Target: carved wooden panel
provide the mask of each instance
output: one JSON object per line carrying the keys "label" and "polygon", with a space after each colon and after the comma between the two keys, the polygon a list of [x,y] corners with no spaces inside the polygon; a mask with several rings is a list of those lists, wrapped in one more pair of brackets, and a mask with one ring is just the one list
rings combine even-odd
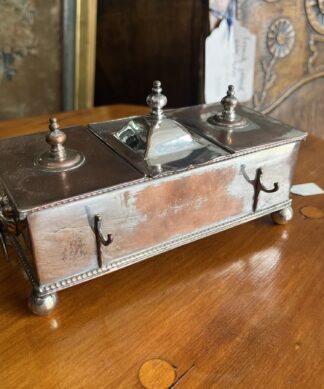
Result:
{"label": "carved wooden panel", "polygon": [[237,15],[243,25],[247,27],[257,35],[257,46],[254,87],[254,97],[248,104],[257,109],[270,114],[300,128],[316,134],[324,138],[324,129],[321,124],[324,118],[324,103],[322,98],[324,82],[324,0],[239,0],[237,6]]}
{"label": "carved wooden panel", "polygon": [[61,0],[56,0],[0,0],[0,120],[17,117],[60,111],[61,63]]}
{"label": "carved wooden panel", "polygon": [[[142,103],[152,79],[162,78],[169,100],[169,106],[191,105],[204,101],[204,41],[209,33],[208,12],[208,4],[222,13],[226,10],[230,0],[197,0],[170,2],[166,0],[151,0],[131,1],[99,0],[98,16],[96,98],[98,104],[122,102]],[[269,113],[291,124],[324,137],[324,130],[321,125],[324,109],[322,100],[324,69],[324,0],[237,0],[236,16],[243,25],[256,34],[257,44],[255,64],[254,95],[248,105],[264,112]]]}

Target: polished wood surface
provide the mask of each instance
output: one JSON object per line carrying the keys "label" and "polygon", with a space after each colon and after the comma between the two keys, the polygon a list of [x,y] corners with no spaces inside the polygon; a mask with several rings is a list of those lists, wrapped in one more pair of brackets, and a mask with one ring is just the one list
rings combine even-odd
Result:
{"label": "polished wood surface", "polygon": [[[148,112],[148,108],[143,106],[115,104],[117,105],[104,106],[93,109],[86,109],[75,112],[67,112],[51,115],[58,118],[61,128],[67,126],[84,125],[93,122],[97,122],[120,118],[125,116],[138,115]],[[48,130],[48,123],[49,115],[41,115],[43,116],[32,117],[8,121],[0,121],[0,137],[7,137],[23,135]]]}
{"label": "polished wood surface", "polygon": [[[323,217],[312,218],[313,214],[320,215],[324,207],[324,195],[301,197],[293,195],[295,218],[286,226],[273,225],[268,216],[190,244],[90,282],[59,292],[59,305],[52,315],[46,318],[34,317],[27,309],[26,300],[30,287],[12,253],[8,264],[2,257],[0,264],[0,388],[139,388],[144,387],[161,388],[173,381],[173,388],[324,388],[324,290],[323,286],[324,264]],[[324,141],[310,136],[302,145],[294,183],[314,182],[324,188]],[[141,107],[113,106],[59,115],[62,126],[101,120],[143,112]],[[46,117],[0,123],[0,134],[6,136],[42,130],[47,128]],[[305,216],[299,210],[305,206],[319,209]],[[156,360],[166,361],[169,365],[161,363]]]}

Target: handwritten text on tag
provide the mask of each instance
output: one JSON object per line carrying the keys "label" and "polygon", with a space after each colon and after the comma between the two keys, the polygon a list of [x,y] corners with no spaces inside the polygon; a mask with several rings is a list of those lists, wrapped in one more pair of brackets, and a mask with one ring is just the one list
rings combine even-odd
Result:
{"label": "handwritten text on tag", "polygon": [[229,30],[226,20],[223,20],[217,28],[207,37],[205,45],[205,99],[206,103],[220,101],[226,91],[229,84],[234,84],[237,98],[241,101],[247,101],[251,99],[253,95],[254,65],[255,57],[256,39],[255,35],[251,33],[236,20],[234,20],[233,27]]}

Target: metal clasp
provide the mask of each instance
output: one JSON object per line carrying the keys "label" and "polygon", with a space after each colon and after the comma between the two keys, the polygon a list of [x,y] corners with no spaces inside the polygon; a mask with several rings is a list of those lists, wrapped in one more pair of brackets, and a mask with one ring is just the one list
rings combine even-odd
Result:
{"label": "metal clasp", "polygon": [[269,189],[266,188],[261,181],[262,176],[263,172],[262,168],[258,168],[256,171],[256,174],[254,179],[250,179],[247,174],[245,170],[245,165],[242,165],[241,168],[242,173],[244,177],[254,188],[253,210],[254,213],[257,209],[260,191],[262,191],[268,193],[272,193],[278,191],[279,187],[279,186],[278,182],[277,182],[273,184],[273,188]]}
{"label": "metal clasp", "polygon": [[112,234],[107,234],[107,238],[104,237],[101,230],[101,223],[102,219],[100,215],[98,213],[94,218],[94,227],[96,239],[97,254],[97,258],[99,267],[100,269],[103,265],[101,247],[101,245],[106,246],[110,245],[113,241],[113,237]]}

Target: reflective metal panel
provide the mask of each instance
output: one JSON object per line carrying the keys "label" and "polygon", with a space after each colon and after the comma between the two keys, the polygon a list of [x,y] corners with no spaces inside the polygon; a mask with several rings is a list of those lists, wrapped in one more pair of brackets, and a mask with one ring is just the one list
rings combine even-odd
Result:
{"label": "reflective metal panel", "polygon": [[229,151],[234,152],[246,149],[260,148],[265,145],[274,145],[282,143],[285,141],[295,141],[303,139],[307,133],[291,127],[269,116],[266,116],[249,108],[239,105],[236,108],[236,113],[247,120],[247,125],[240,127],[224,127],[209,119],[221,114],[223,108],[221,104],[214,104],[204,105],[182,108],[166,112],[167,117],[171,118],[186,126],[190,127],[195,132],[220,145],[227,148]]}
{"label": "reflective metal panel", "polygon": [[204,138],[192,131],[191,128],[165,116],[163,109],[167,102],[167,97],[162,94],[161,82],[157,80],[153,82],[152,92],[147,96],[146,102],[151,109],[151,113],[143,117],[136,117],[112,123],[101,123],[91,124],[90,127],[103,141],[112,147],[121,155],[146,175],[152,177],[170,173],[218,160],[229,154],[222,149],[214,145]]}
{"label": "reflective metal panel", "polygon": [[33,209],[72,198],[94,194],[93,192],[103,191],[108,188],[112,188],[130,182],[139,180],[144,176],[115,153],[84,127],[72,127],[64,130],[67,136],[66,146],[83,154],[85,158],[83,165],[73,170],[60,172],[49,172],[43,171],[34,165],[34,159],[49,148],[44,141],[46,135],[42,133],[19,137],[4,139],[0,141],[0,178],[11,201],[21,215]]}
{"label": "reflective metal panel", "polygon": [[159,124],[160,128],[152,130],[152,122],[150,117],[135,117],[112,122],[94,123],[89,125],[90,129],[102,140],[135,167],[149,177],[155,177],[172,173],[211,162],[215,162],[225,158],[229,154],[226,150],[221,148],[197,134],[189,128],[169,119],[165,119]]}

